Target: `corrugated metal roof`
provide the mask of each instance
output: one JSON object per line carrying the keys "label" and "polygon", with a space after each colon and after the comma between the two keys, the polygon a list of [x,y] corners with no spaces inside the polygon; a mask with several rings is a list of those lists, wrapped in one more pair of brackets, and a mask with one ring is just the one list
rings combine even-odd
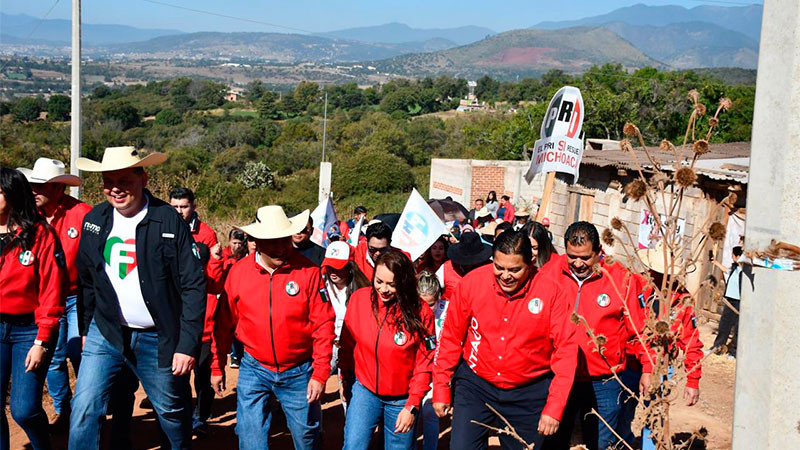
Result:
{"label": "corrugated metal roof", "polygon": [[[715,180],[726,180],[747,183],[750,151],[750,142],[736,142],[734,143],[711,144],[709,151],[698,160],[695,166],[699,174]],[[652,168],[653,164],[641,148],[635,148],[634,153],[625,152],[620,149],[618,141],[599,139],[587,139],[581,165],[587,164],[602,167],[613,167],[630,170],[636,170],[636,161],[644,168]],[[646,147],[650,155],[664,170],[671,170],[676,161],[675,153],[668,151],[664,151],[655,146]],[[690,146],[683,153],[684,158],[690,157],[692,150]],[[680,147],[678,153],[679,157],[681,153]]]}

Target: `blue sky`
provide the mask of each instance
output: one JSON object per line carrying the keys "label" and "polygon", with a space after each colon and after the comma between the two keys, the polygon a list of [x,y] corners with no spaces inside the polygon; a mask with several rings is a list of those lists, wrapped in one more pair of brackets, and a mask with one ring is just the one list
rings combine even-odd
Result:
{"label": "blue sky", "polygon": [[[678,5],[690,8],[701,5],[735,6],[762,2],[762,0],[717,0],[713,1],[693,0],[502,0],[352,0],[348,1],[330,0],[286,1],[260,0],[152,0],[158,3],[165,3],[224,14],[314,32],[398,22],[421,28],[445,28],[466,25],[480,25],[499,31],[527,27],[545,20],[567,20],[606,13],[620,7],[641,3],[652,5]],[[83,0],[83,22],[88,23],[122,24],[145,28],[166,28],[187,31],[266,31],[291,32],[291,30],[182,10],[144,0]],[[26,14],[41,18],[56,0],[0,0],[0,11],[7,14]],[[71,0],[60,0],[47,18],[71,19]]]}

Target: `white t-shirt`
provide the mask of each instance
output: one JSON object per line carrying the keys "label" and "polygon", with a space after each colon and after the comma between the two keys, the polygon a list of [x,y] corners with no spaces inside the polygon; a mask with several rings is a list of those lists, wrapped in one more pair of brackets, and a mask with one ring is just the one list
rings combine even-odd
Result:
{"label": "white t-shirt", "polygon": [[335,334],[338,340],[340,336],[346,312],[347,293],[347,289],[346,285],[343,289],[338,289],[335,284],[328,282],[327,285],[327,289],[330,297],[330,301],[335,313]]}
{"label": "white t-shirt", "polygon": [[134,216],[129,218],[122,215],[115,209],[113,213],[113,225],[104,247],[105,271],[117,295],[120,309],[120,318],[122,325],[132,328],[150,328],[155,326],[153,319],[145,304],[141,290],[136,252],[136,227],[144,219],[149,206],[145,204],[144,208]]}

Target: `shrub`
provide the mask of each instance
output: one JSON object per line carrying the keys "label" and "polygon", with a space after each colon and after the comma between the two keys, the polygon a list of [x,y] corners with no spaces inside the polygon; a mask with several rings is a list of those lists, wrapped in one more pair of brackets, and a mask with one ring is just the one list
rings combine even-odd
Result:
{"label": "shrub", "polygon": [[385,193],[410,190],[414,183],[414,177],[408,164],[402,159],[383,150],[365,146],[354,155],[334,167],[334,191],[341,195],[352,195],[371,192]]}
{"label": "shrub", "polygon": [[55,121],[65,121],[70,119],[71,103],[70,97],[63,95],[52,95],[47,103],[48,120]]}
{"label": "shrub", "polygon": [[178,125],[182,122],[182,118],[181,114],[170,108],[167,108],[162,110],[156,114],[155,121],[156,123],[169,126],[174,126]]}
{"label": "shrub", "polygon": [[36,120],[44,108],[43,99],[35,97],[26,97],[19,100],[13,108],[12,111],[17,120],[26,121],[26,122]]}
{"label": "shrub", "polygon": [[248,161],[245,165],[243,171],[237,176],[237,180],[245,187],[249,189],[257,189],[261,188],[274,187],[274,177],[269,167],[263,161]]}

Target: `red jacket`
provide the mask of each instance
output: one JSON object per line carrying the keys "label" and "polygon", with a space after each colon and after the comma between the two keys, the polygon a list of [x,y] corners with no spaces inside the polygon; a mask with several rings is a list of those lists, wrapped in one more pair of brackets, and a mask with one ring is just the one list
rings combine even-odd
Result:
{"label": "red jacket", "polygon": [[[629,350],[639,357],[643,367],[643,372],[649,373],[652,369],[650,359],[637,341],[636,332],[643,330],[644,320],[644,310],[639,301],[639,285],[628,270],[618,264],[599,263],[610,273],[593,273],[580,284],[571,273],[566,255],[554,255],[560,265],[560,270],[547,272],[568,292],[568,308],[584,318],[595,335],[603,335],[606,339],[604,355],[607,361],[599,354],[583,322],[570,324],[575,330],[574,336],[579,346],[578,367],[575,379],[584,381],[596,378],[604,378],[612,375],[612,366],[620,373],[626,366],[626,354]],[[630,312],[631,320],[625,316],[625,304]],[[622,297],[616,293],[618,289]]]}
{"label": "red jacket", "polygon": [[212,362],[212,375],[222,375],[234,333],[247,352],[269,370],[281,372],[313,359],[313,379],[325,383],[329,376],[333,342],[335,337],[334,326],[335,313],[331,305],[319,295],[323,285],[319,269],[299,253],[292,249],[287,262],[271,274],[256,261],[257,253],[247,256],[233,265],[226,278],[225,287],[217,309],[213,346],[216,350]]}
{"label": "red jacket", "polygon": [[50,224],[54,229],[64,252],[68,282],[65,296],[78,295],[78,273],[76,264],[76,260],[83,222],[84,217],[93,207],[68,195],[64,195],[61,202],[57,206]]}
{"label": "red jacket", "polygon": [[512,223],[513,224],[515,217],[515,209],[513,205],[512,205],[510,201],[509,201],[504,205],[505,209],[504,213],[503,218],[502,218],[504,222]]}
{"label": "red jacket", "polygon": [[422,303],[420,310],[420,318],[426,329],[426,335],[423,339],[411,334],[399,324],[400,314],[396,307],[387,308],[382,301],[378,301],[378,318],[374,315],[371,299],[372,288],[367,287],[355,291],[349,301],[342,330],[339,367],[346,373],[355,373],[357,379],[371,392],[377,395],[400,396],[408,394],[407,406],[419,406],[424,396],[430,388],[433,353],[436,341],[435,335],[434,316],[428,305]]}
{"label": "red jacket", "polygon": [[442,266],[444,287],[441,297],[446,300],[449,300],[455,296],[456,290],[463,277],[455,271],[451,260],[447,260]]}
{"label": "red jacket", "polygon": [[[203,333],[202,338],[202,342],[211,342],[214,325],[214,317],[218,301],[217,296],[220,292],[224,274],[223,261],[217,260],[213,257],[211,257],[205,269],[207,280],[207,302]],[[192,236],[197,243],[201,243],[207,246],[209,250],[218,243],[217,237],[215,231],[202,221],[195,215],[194,220],[190,224]]]}
{"label": "red jacket", "polygon": [[433,402],[451,403],[450,380],[461,357],[479,377],[502,389],[519,387],[550,373],[554,373],[543,413],[560,421],[572,385],[577,362],[577,346],[573,337],[574,329],[568,321],[567,299],[562,289],[548,277],[533,275],[515,295],[509,297],[502,291],[494,277],[492,264],[472,270],[464,277],[450,303],[440,338],[440,343],[434,366]]}
{"label": "red jacket", "polygon": [[0,255],[0,313],[5,314],[18,315],[34,313],[38,331],[36,339],[49,343],[58,336],[59,320],[63,314],[65,301],[63,280],[66,275],[64,271],[60,245],[54,231],[42,223],[36,226],[36,234],[31,250],[23,250],[18,246],[11,247],[7,244]]}

